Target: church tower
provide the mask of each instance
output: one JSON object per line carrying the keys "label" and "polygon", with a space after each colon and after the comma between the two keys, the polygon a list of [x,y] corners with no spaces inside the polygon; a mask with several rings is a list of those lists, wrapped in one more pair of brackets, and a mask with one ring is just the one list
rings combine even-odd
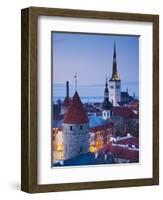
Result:
{"label": "church tower", "polygon": [[103,112],[102,110],[102,116],[104,120],[109,119],[111,116],[111,111],[112,105],[110,101],[109,102],[109,97],[108,82],[107,78],[106,76],[106,81],[104,93],[104,101],[102,107]]}
{"label": "church tower", "polygon": [[112,103],[113,106],[117,106],[120,104],[118,104],[121,100],[121,82],[118,72],[117,67],[116,52],[116,44],[114,43],[113,61],[112,74],[112,76],[110,80],[109,81],[109,98]]}
{"label": "church tower", "polygon": [[87,114],[84,108],[77,91],[76,91],[71,101],[67,111],[65,114],[63,124],[63,159],[66,160],[80,155],[86,153],[88,153],[89,147],[89,122]]}

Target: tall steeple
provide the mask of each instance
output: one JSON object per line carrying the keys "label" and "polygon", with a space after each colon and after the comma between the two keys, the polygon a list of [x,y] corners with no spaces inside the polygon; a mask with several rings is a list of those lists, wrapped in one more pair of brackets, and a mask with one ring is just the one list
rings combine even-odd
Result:
{"label": "tall steeple", "polygon": [[103,109],[106,110],[110,110],[112,106],[111,102],[109,100],[109,95],[108,84],[108,80],[106,75],[106,81],[105,85],[104,96]]}
{"label": "tall steeple", "polygon": [[112,74],[112,75],[109,81],[109,99],[112,103],[113,106],[118,106],[121,101],[121,81],[118,73],[117,66],[116,50],[116,43],[114,43],[113,59]]}
{"label": "tall steeple", "polygon": [[104,94],[104,100],[109,100],[109,96],[108,83],[107,74],[106,76],[106,80]]}
{"label": "tall steeple", "polygon": [[114,43],[114,47],[113,58],[113,62],[112,75],[111,80],[116,80],[114,81],[119,80],[120,80],[118,73],[117,66],[116,53],[116,43]]}

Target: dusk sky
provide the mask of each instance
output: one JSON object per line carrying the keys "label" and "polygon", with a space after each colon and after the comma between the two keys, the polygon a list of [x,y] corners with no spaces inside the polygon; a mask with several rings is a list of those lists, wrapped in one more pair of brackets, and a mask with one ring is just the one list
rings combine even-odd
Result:
{"label": "dusk sky", "polygon": [[53,55],[53,83],[65,83],[68,79],[73,86],[74,82],[74,75],[76,71],[78,78],[78,85],[100,85],[104,84],[106,75],[110,78],[112,73],[113,54],[113,50],[114,42],[116,42],[117,62],[118,72],[120,76],[122,83],[133,84],[138,84],[139,74],[139,37],[137,36],[112,35],[92,34],[69,33],[53,32],[53,39],[52,43]]}

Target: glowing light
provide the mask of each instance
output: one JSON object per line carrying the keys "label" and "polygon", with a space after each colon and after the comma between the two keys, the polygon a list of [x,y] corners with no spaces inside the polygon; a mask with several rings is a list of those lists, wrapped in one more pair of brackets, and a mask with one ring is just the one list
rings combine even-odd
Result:
{"label": "glowing light", "polygon": [[93,153],[97,151],[97,148],[95,146],[91,145],[89,148],[89,151]]}
{"label": "glowing light", "polygon": [[62,144],[56,144],[54,149],[57,151],[63,151],[63,147]]}

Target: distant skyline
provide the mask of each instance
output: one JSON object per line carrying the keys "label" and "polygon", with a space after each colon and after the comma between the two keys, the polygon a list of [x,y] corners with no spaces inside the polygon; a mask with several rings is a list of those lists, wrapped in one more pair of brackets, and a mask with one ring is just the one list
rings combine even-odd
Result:
{"label": "distant skyline", "polygon": [[[139,80],[139,36],[110,35],[96,34],[71,33],[57,32],[53,32],[52,38],[53,68],[53,79],[54,87],[56,83],[57,84],[64,84],[68,80],[71,86],[75,84],[74,76],[77,72],[78,80],[78,85],[101,85],[105,84],[105,78],[107,74],[109,80],[112,73],[113,51],[114,42],[116,42],[117,63],[118,71],[122,84],[121,83],[123,90],[123,83],[128,84],[130,90],[130,84],[138,84]],[[138,96],[138,86],[136,91],[131,91],[132,93],[135,92]]]}

